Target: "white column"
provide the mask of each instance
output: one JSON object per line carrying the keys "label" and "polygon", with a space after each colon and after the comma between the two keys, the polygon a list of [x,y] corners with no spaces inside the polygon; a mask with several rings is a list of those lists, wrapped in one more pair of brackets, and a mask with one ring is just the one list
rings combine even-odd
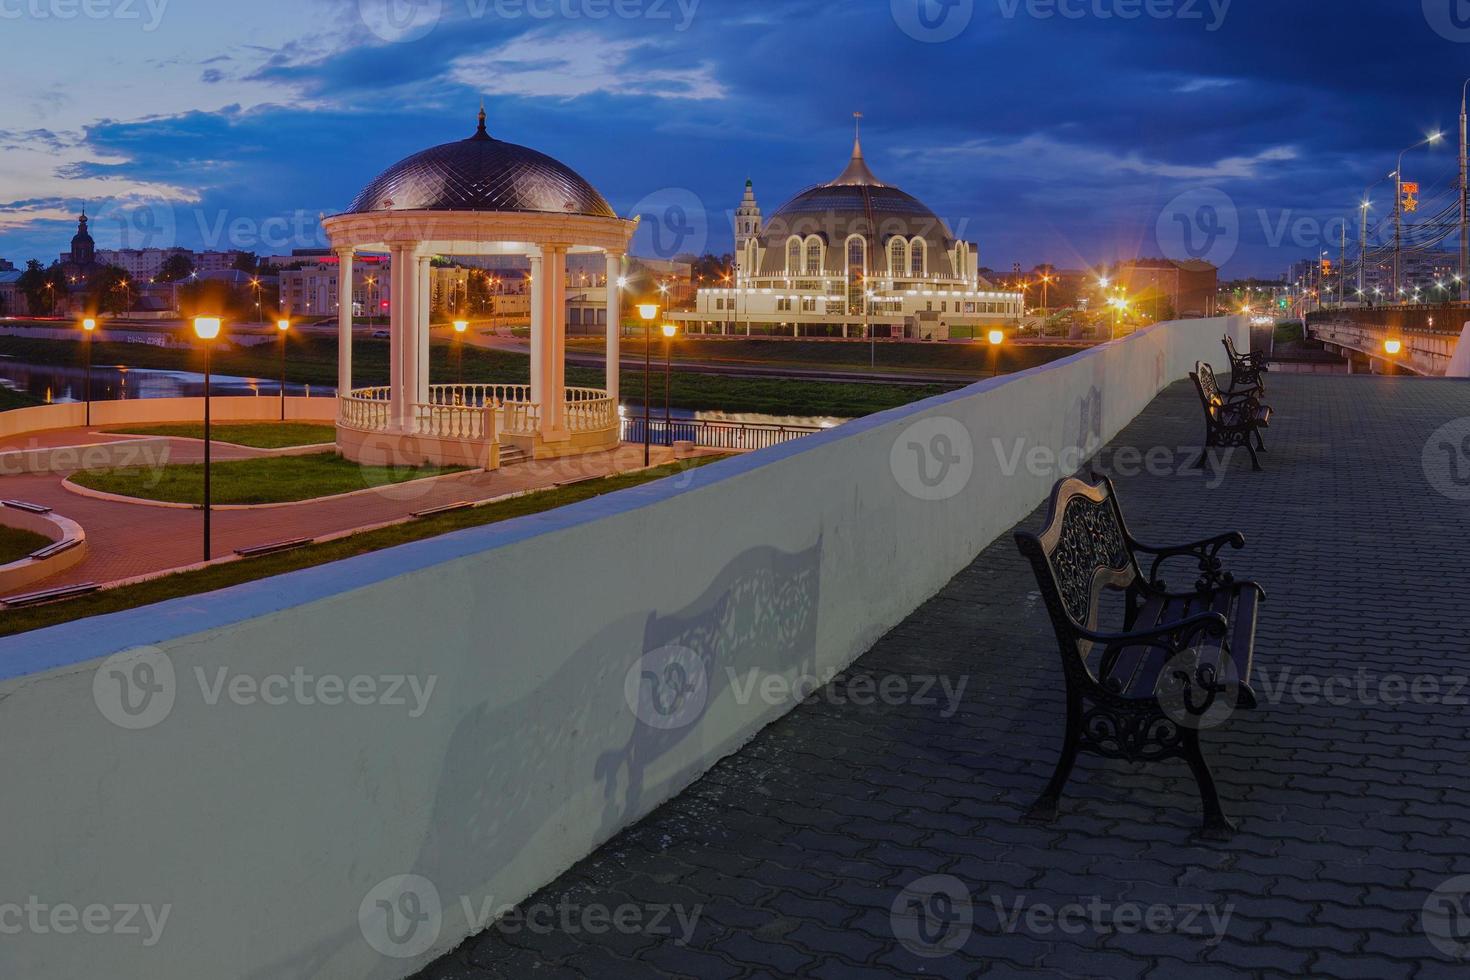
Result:
{"label": "white column", "polygon": [[544,250],[543,272],[547,275],[547,324],[550,342],[550,355],[548,361],[548,402],[552,408],[551,412],[542,411],[546,423],[542,429],[556,438],[565,438],[566,432],[565,358],[566,336],[566,270],[567,246],[555,246]]}
{"label": "white column", "polygon": [[403,431],[409,432],[415,429],[414,404],[417,400],[416,384],[418,375],[417,367],[422,298],[419,288],[418,259],[416,248],[406,248],[403,252],[403,269],[401,276],[403,291],[403,312],[400,348],[400,426]]}
{"label": "white column", "polygon": [[402,246],[393,246],[391,250],[390,287],[390,402],[389,411],[391,428],[401,430],[404,416],[403,353],[406,320],[411,301],[409,291],[405,286],[406,272],[412,261],[410,250]]}
{"label": "white column", "polygon": [[420,301],[418,325],[419,333],[416,357],[417,368],[415,400],[421,403],[429,402],[430,374],[430,316],[432,304],[431,263],[430,256],[419,257],[418,272],[418,286]]}
{"label": "white column", "polygon": [[606,378],[605,385],[615,410],[619,402],[620,337],[621,331],[621,291],[617,280],[622,274],[622,255],[609,251],[606,255],[606,296],[607,318],[606,353]]}
{"label": "white column", "polygon": [[354,252],[352,248],[337,249],[339,265],[338,381],[339,398],[350,395],[352,388],[352,333]]}
{"label": "white column", "polygon": [[539,251],[529,256],[531,272],[530,316],[531,320],[529,381],[530,385],[530,400],[535,403],[543,403],[545,394],[542,366],[546,357],[546,338],[544,334],[544,310],[543,295],[545,287],[542,258]]}

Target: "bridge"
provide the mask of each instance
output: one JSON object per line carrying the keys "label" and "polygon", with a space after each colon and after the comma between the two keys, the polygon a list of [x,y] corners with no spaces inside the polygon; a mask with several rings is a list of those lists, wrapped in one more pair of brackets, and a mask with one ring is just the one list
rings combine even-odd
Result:
{"label": "bridge", "polygon": [[1470,327],[1470,307],[1451,305],[1327,309],[1308,314],[1306,336],[1323,342],[1329,350],[1344,355],[1354,366],[1363,365],[1369,373],[1392,373],[1403,371],[1418,375],[1442,377],[1470,377],[1470,345],[1461,343]]}

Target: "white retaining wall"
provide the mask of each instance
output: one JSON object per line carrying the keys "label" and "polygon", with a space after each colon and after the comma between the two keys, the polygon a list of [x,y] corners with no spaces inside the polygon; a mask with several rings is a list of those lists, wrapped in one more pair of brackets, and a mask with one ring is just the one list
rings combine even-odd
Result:
{"label": "white retaining wall", "polygon": [[[0,941],[0,975],[33,978],[400,978],[475,930],[464,910],[514,903],[681,789],[791,705],[739,699],[729,674],[824,675],[849,663],[1044,498],[1057,473],[1001,470],[992,441],[1057,452],[1111,438],[1167,384],[1185,377],[1197,358],[1223,362],[1222,332],[1248,342],[1243,318],[1161,324],[1110,345],[674,478],[536,516],[445,536],[222,591],[0,640],[0,820],[8,845],[0,870],[0,927],[9,902],[140,908],[169,915],[155,943],[143,913],[140,934],[58,935],[51,919]],[[296,672],[340,680],[372,704],[319,704],[269,682]],[[649,705],[639,676],[669,677],[675,669],[706,682],[662,715]],[[397,674],[435,685],[422,711],[378,697]],[[429,917],[385,940],[378,901]],[[274,705],[252,696],[250,682],[265,682]],[[624,695],[631,670],[638,713]],[[222,670],[228,687],[211,703]]]}
{"label": "white retaining wall", "polygon": [[[196,420],[202,421],[203,399],[192,397],[93,401],[91,408],[91,426],[102,427],[129,424],[156,424]],[[9,438],[27,433],[53,429],[79,427],[86,425],[86,405],[79,402],[27,407],[0,412],[0,438]],[[278,395],[216,396],[211,398],[212,422],[273,421],[279,418],[280,400]],[[331,422],[336,420],[336,397],[287,396],[287,418],[292,421]]]}

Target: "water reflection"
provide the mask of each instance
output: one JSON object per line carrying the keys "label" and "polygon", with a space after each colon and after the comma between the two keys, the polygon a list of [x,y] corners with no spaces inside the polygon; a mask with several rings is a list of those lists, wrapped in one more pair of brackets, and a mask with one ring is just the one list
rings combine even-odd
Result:
{"label": "water reflection", "polygon": [[[204,376],[195,372],[96,364],[92,368],[91,396],[94,401],[148,398],[198,397],[204,394]],[[83,401],[86,373],[83,366],[39,365],[0,357],[0,384],[27,393],[46,403]],[[210,390],[212,395],[280,395],[279,380],[211,374]],[[335,396],[335,387],[287,383],[287,395]]]}

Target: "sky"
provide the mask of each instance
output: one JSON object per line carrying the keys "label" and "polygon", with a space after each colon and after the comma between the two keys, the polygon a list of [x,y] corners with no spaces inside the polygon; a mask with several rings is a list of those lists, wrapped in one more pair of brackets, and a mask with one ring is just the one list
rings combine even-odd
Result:
{"label": "sky", "polygon": [[[1470,23],[1455,0],[1231,0],[251,0],[0,0],[5,98],[0,99],[0,258],[50,260],[66,248],[84,203],[99,247],[239,248],[267,255],[326,245],[316,218],[339,211],[378,173],[414,151],[471,135],[482,98],[492,136],[537,148],[578,170],[623,214],[645,216],[634,251],[651,255],[730,249],[732,216],[748,177],[767,216],[799,190],[837,176],[851,151],[854,111],[862,112],[864,154],[878,178],[913,193],[979,249],[981,265],[1087,267],[1137,255],[1215,260],[1226,276],[1279,276],[1291,262],[1357,237],[1356,213],[1367,186],[1392,171],[1399,152],[1439,128],[1448,139],[1405,156],[1405,178],[1422,181],[1423,215],[1453,199],[1460,87],[1470,67]],[[1392,209],[1391,181],[1370,191],[1375,223]]]}

